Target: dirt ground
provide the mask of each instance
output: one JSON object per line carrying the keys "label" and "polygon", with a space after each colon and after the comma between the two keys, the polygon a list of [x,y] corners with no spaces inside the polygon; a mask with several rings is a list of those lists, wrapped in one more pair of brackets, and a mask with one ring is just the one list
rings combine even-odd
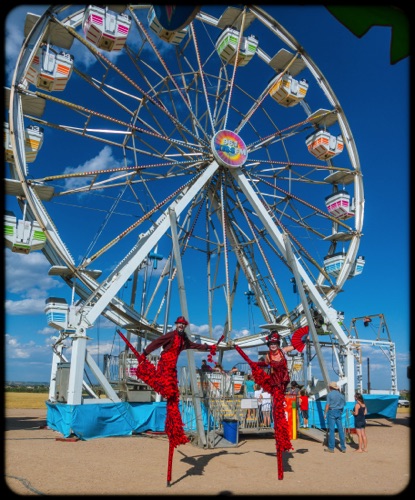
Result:
{"label": "dirt ground", "polygon": [[354,443],[348,443],[346,455],[337,450],[333,454],[325,453],[322,443],[305,438],[292,440],[294,451],[284,453],[284,479],[278,480],[274,439],[272,435],[258,436],[240,434],[237,446],[225,448],[203,449],[190,443],[176,448],[173,460],[171,487],[167,487],[168,440],[165,436],[144,434],[127,437],[104,438],[87,441],[64,440],[61,434],[46,428],[46,410],[13,409],[5,411],[4,454],[6,489],[13,495],[70,495],[74,496],[111,495],[132,495],[136,496],[165,495],[233,496],[256,495],[395,495],[403,492],[411,484],[410,467],[411,440],[409,414],[398,414],[396,419],[369,419],[367,427],[368,453],[354,453],[357,443],[357,436],[353,435]]}

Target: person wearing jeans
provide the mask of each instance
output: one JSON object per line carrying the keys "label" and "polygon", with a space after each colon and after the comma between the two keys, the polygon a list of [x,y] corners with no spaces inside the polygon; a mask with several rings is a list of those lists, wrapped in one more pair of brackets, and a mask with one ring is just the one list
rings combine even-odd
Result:
{"label": "person wearing jeans", "polygon": [[334,453],[335,443],[335,427],[337,426],[340,443],[340,448],[342,453],[346,452],[345,436],[342,421],[342,415],[345,404],[344,396],[340,392],[336,382],[330,382],[329,387],[329,391],[324,412],[327,421],[329,433],[328,440],[328,447],[323,451]]}

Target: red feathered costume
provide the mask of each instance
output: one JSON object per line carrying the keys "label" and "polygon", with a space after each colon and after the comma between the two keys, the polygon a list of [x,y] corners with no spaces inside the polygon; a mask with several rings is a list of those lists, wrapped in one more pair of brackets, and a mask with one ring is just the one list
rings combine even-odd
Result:
{"label": "red feathered costume", "polygon": [[[180,395],[178,387],[177,367],[177,361],[180,354],[183,350],[190,349],[195,349],[203,351],[209,351],[213,356],[216,352],[216,345],[199,344],[191,341],[184,332],[184,328],[188,323],[184,317],[179,317],[176,321],[176,325],[184,325],[183,329],[178,330],[178,328],[161,336],[153,341],[144,349],[142,354],[138,353],[121,332],[117,331],[135,355],[138,361],[138,366],[136,371],[137,377],[154,389],[154,390],[167,400],[167,406],[165,426],[165,431],[169,440],[169,458],[168,485],[170,485],[171,473],[171,461],[174,448],[190,441],[184,432],[184,427],[179,408],[179,399]],[[161,347],[163,348],[157,366],[154,365],[146,359],[146,355]]]}
{"label": "red feathered costume", "polygon": [[[247,361],[251,368],[254,381],[272,396],[272,410],[274,425],[274,435],[276,444],[276,448],[278,472],[278,479],[283,479],[283,472],[282,453],[293,449],[290,440],[288,422],[285,413],[286,402],[285,397],[286,388],[289,382],[288,367],[284,352],[280,348],[274,352],[266,355],[266,360],[259,362],[252,361],[243,351],[240,347],[235,345],[237,352]],[[270,367],[270,374],[265,372],[261,367]],[[274,361],[273,357],[279,359]]]}

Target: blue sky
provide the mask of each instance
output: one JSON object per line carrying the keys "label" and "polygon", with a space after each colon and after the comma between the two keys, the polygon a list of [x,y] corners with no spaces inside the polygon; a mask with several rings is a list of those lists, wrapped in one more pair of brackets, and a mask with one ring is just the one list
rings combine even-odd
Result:
{"label": "blue sky", "polygon": [[[405,369],[410,364],[409,353],[410,326],[409,316],[409,57],[392,66],[389,61],[391,28],[374,27],[362,38],[357,38],[338,22],[323,6],[268,7],[270,12],[303,46],[325,76],[341,104],[355,139],[363,175],[365,202],[365,217],[359,255],[364,255],[366,263],[362,274],[346,282],[344,289],[335,299],[334,308],[345,312],[345,323],[348,327],[352,318],[380,314],[385,316],[392,339],[396,344],[399,390],[410,388]],[[46,324],[45,299],[52,296],[71,298],[70,291],[63,281],[48,275],[49,264],[40,251],[27,255],[17,255],[5,249],[5,326],[6,380],[49,381],[52,337],[56,332]],[[6,20],[6,84],[10,84],[13,69],[23,38],[24,7],[18,7],[10,12]],[[122,165],[113,150],[100,147],[88,158],[77,159],[78,150],[76,146],[60,151],[65,157],[61,167],[74,170],[82,164],[89,171],[101,164]],[[114,334],[114,325],[101,318],[91,330],[90,352],[101,359],[104,353],[117,353],[120,344]],[[257,332],[262,321],[257,310],[246,302],[242,303],[240,317],[235,323],[235,337]],[[386,389],[389,385],[389,368],[381,352],[369,350],[372,388]],[[205,320],[196,308],[189,310],[193,332],[206,333]],[[89,242],[89,219],[85,219],[78,238],[85,244],[70,248],[81,254]],[[358,333],[365,338],[376,338],[378,322],[374,320],[370,327]],[[43,162],[57,153],[46,139],[41,152]],[[225,356],[225,368],[241,360],[235,352]],[[6,207],[16,211],[13,201],[6,199]],[[43,8],[31,5],[29,11],[41,13]],[[119,292],[127,301],[128,285]],[[68,85],[68,93],[74,100],[75,90]],[[217,321],[214,326],[216,336],[222,327]],[[177,314],[172,312],[169,321],[173,321]],[[69,223],[64,212],[62,223]],[[196,354],[197,364],[202,357]],[[160,267],[152,273],[160,274]]]}

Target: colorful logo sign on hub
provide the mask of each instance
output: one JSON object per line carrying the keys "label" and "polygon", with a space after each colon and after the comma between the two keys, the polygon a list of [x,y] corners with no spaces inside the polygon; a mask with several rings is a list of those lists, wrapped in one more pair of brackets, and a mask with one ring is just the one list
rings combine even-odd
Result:
{"label": "colorful logo sign on hub", "polygon": [[247,150],[244,142],[238,135],[231,131],[227,130],[221,130],[213,136],[211,144],[213,154],[218,163],[224,166],[236,168],[240,167],[247,161]]}

